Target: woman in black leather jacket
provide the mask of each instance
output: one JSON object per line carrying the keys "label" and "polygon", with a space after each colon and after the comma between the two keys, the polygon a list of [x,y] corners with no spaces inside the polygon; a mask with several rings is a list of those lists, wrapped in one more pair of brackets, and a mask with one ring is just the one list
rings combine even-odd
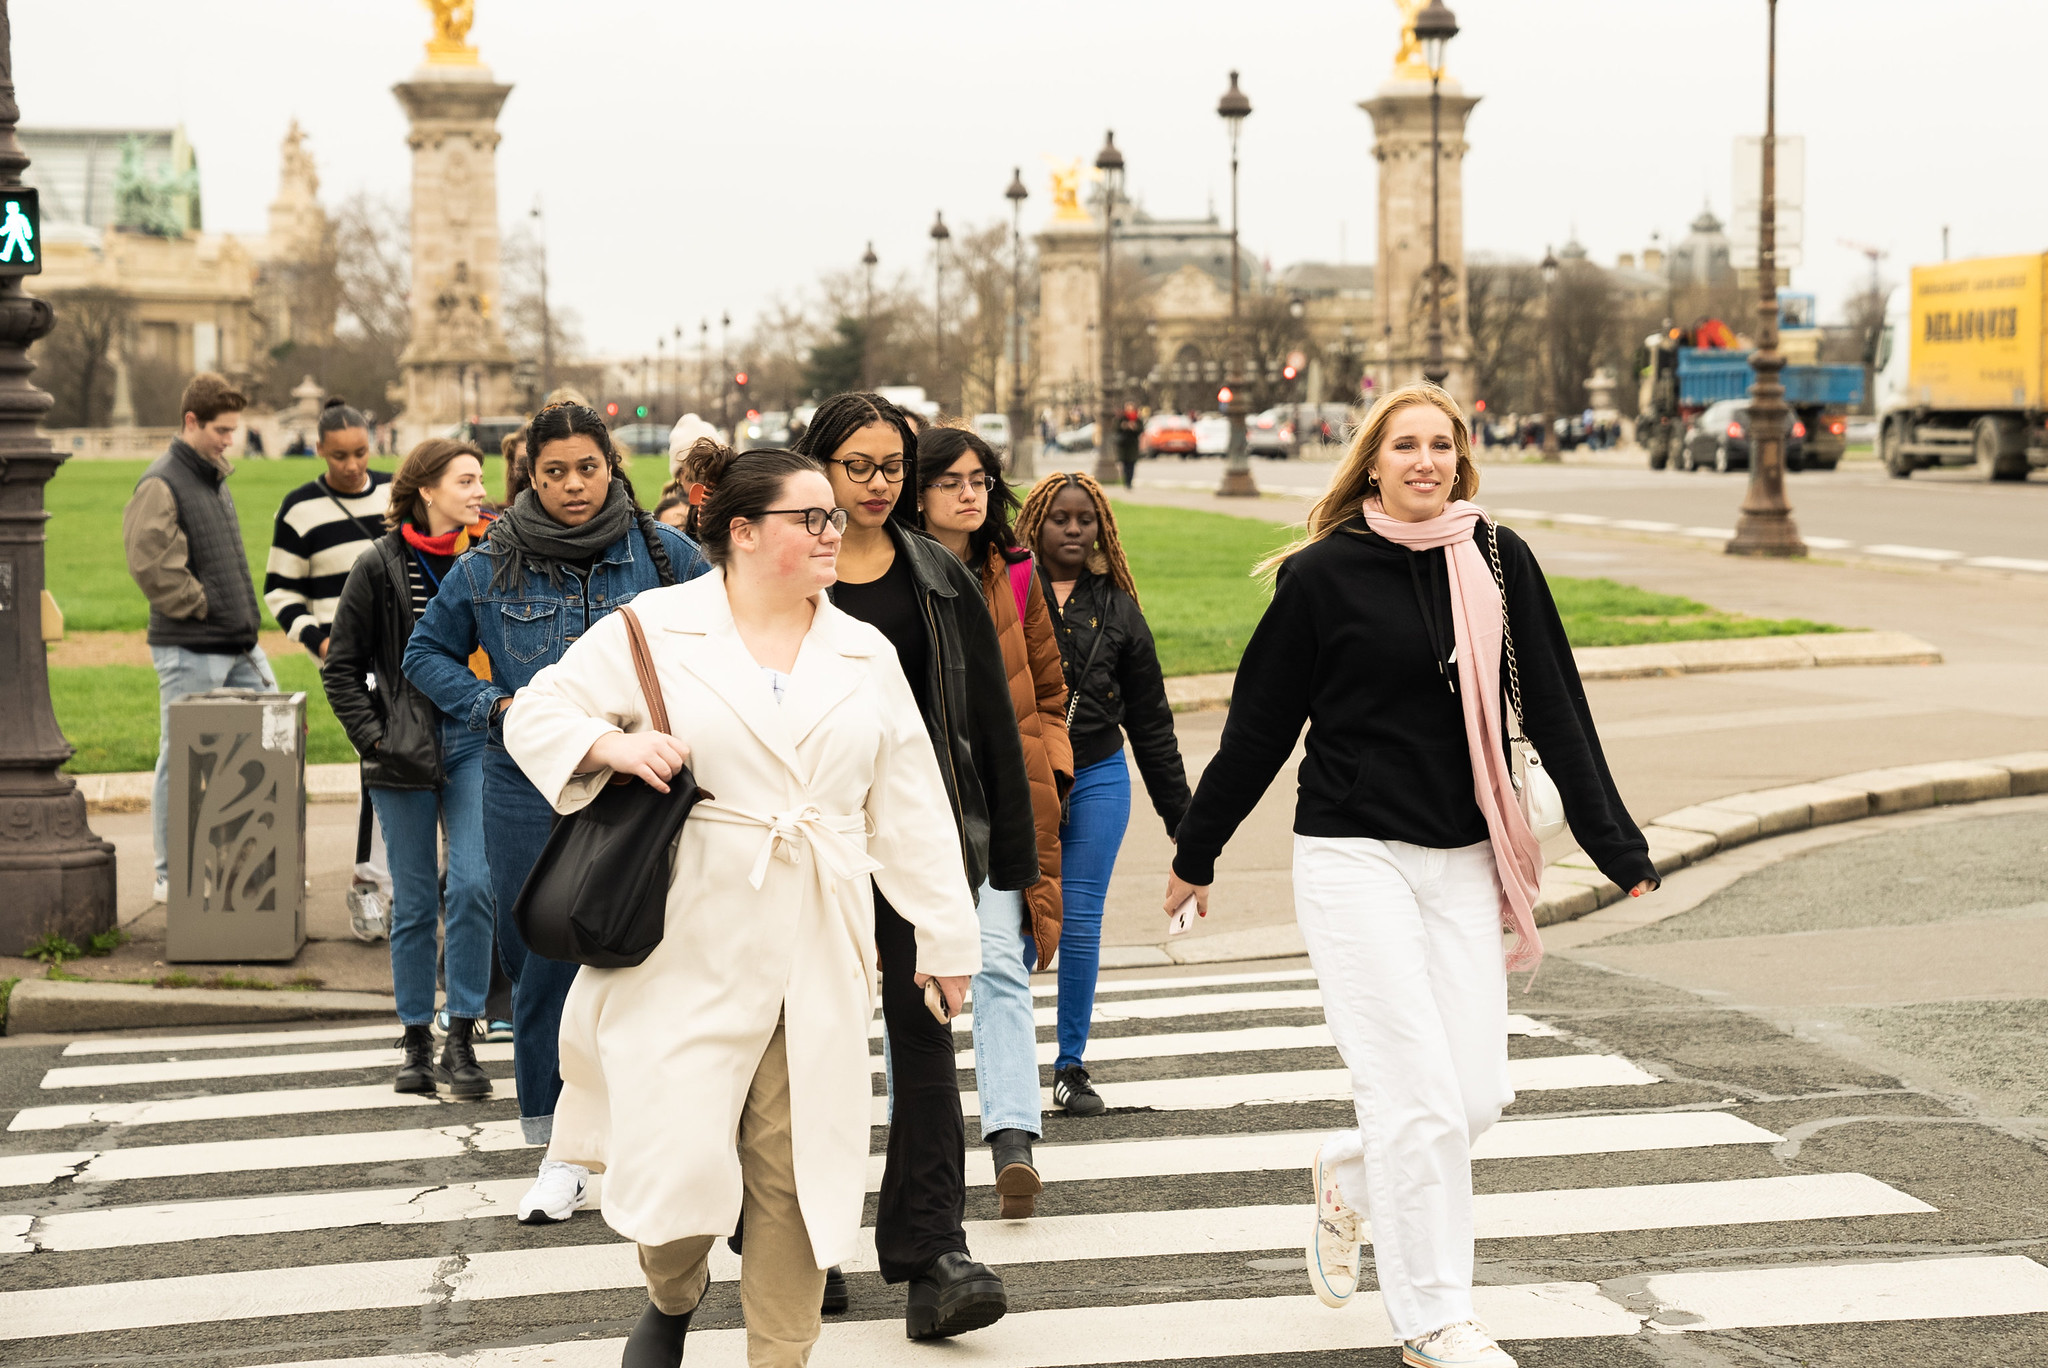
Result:
{"label": "woman in black leather jacket", "polygon": [[[484,849],[482,778],[484,735],[444,716],[402,673],[402,662],[414,625],[458,556],[482,533],[482,455],[467,443],[435,438],[414,447],[393,479],[387,532],[359,557],[345,584],[334,619],[322,676],[331,707],[362,759],[362,780],[385,832],[394,882],[390,945],[404,1056],[394,1084],[398,1092],[432,1094],[441,1086],[463,1099],[489,1097],[492,1081],[473,1056],[473,1024],[485,1014],[493,950],[493,904]],[[448,1035],[439,1066],[433,1062],[431,1023],[435,1013],[436,914],[444,904]],[[440,880],[440,831],[446,825],[448,862],[445,893]]]}
{"label": "woman in black leather jacket", "polygon": [[1072,1116],[1094,1116],[1106,1109],[1083,1066],[1097,977],[1101,921],[1110,877],[1127,828],[1132,794],[1123,746],[1126,736],[1154,808],[1171,836],[1189,806],[1190,796],[1154,643],[1141,609],[1107,498],[1095,480],[1084,474],[1053,474],[1034,486],[1017,521],[1017,536],[1037,553],[1070,686],[1070,731],[1076,771],[1062,828],[1063,918],[1059,949],[1058,1044],[1053,1100]]}

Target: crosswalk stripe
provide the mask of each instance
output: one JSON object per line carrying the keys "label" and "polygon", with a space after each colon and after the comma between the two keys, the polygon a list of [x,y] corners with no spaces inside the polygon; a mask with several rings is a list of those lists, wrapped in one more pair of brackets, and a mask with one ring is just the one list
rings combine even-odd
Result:
{"label": "crosswalk stripe", "polygon": [[1696,1332],[1769,1326],[2023,1315],[2048,1312],[2048,1269],[2025,1256],[1982,1256],[1961,1258],[1766,1269],[1742,1268],[1650,1276],[1646,1290],[1663,1307],[1685,1315],[1660,1314],[1659,1319]]}
{"label": "crosswalk stripe", "polygon": [[[341,1264],[296,1270],[305,1281],[328,1285],[337,1305],[319,1305],[299,1286],[281,1294],[272,1269],[64,1288],[76,1303],[65,1308],[67,1334],[184,1323],[219,1304],[238,1308],[234,1319],[364,1308],[365,1288],[382,1290],[390,1306],[413,1306],[436,1295],[443,1282],[454,1300],[479,1301],[637,1287],[644,1281],[634,1244],[618,1243],[485,1252],[469,1256],[458,1271],[443,1276],[438,1261],[420,1259]],[[1551,1235],[1928,1212],[1934,1209],[1862,1174],[1839,1174],[1646,1187],[1482,1196],[1474,1204],[1479,1237]],[[979,1258],[996,1267],[1097,1260],[1109,1249],[1120,1259],[1296,1248],[1302,1240],[1313,1210],[1306,1204],[1048,1217],[1026,1222],[978,1221],[966,1223],[967,1240]],[[0,1336],[21,1339],[49,1333],[42,1292],[0,1294]],[[876,1270],[872,1230],[867,1228],[859,1252],[842,1265],[851,1273]],[[715,1245],[710,1276],[719,1282],[737,1279],[741,1262]]]}
{"label": "crosswalk stripe", "polygon": [[[0,1186],[42,1185],[67,1178],[93,1183],[218,1173],[445,1158],[473,1151],[490,1152],[527,1148],[517,1120],[435,1128],[251,1139],[0,1157]],[[1286,1132],[1254,1135],[1197,1136],[1037,1146],[1034,1157],[1046,1181],[1302,1168],[1324,1132]],[[1474,1159],[1551,1156],[1778,1142],[1782,1137],[1725,1112],[1677,1112],[1503,1121],[1486,1134],[1473,1149]],[[967,1154],[967,1182],[982,1187],[993,1183],[990,1155],[978,1145]],[[885,1155],[870,1155],[869,1190],[877,1190]]]}
{"label": "crosswalk stripe", "polygon": [[[292,1194],[130,1206],[0,1219],[0,1253],[75,1251],[361,1227],[414,1225],[513,1216],[528,1178],[477,1183]],[[1832,1173],[1690,1183],[1486,1194],[1475,1198],[1475,1231],[1479,1238],[1516,1238],[1933,1212],[1935,1208],[1864,1174]],[[969,1223],[970,1244],[979,1258],[995,1265],[1102,1257],[1105,1248],[1119,1256],[1287,1248],[1302,1235],[1310,1208],[1304,1204],[1060,1217]],[[596,1175],[585,1210],[602,1209],[602,1175]]]}
{"label": "crosswalk stripe", "polygon": [[[1322,996],[1318,988],[1299,990],[1273,990],[1261,992],[1197,994],[1168,998],[1098,1001],[1091,1018],[1094,1023],[1110,1023],[1132,1020],[1155,1020],[1175,1017],[1267,1011],[1322,1009]],[[1057,1025],[1057,1006],[1034,1008],[1034,1023],[1039,1026]],[[955,1031],[971,1030],[971,1011],[954,1019]],[[880,1038],[884,1026],[879,1018],[870,1025],[869,1038]]]}

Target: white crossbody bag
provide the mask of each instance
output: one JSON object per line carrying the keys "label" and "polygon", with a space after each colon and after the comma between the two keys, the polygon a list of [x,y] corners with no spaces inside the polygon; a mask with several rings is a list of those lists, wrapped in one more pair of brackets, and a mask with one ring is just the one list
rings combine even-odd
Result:
{"label": "white crossbody bag", "polygon": [[1498,549],[1495,525],[1489,520],[1487,546],[1491,568],[1502,595],[1502,624],[1509,683],[1509,701],[1512,709],[1509,742],[1510,774],[1526,822],[1540,844],[1563,831],[1566,824],[1561,794],[1533,744],[1524,733],[1523,699],[1519,684],[1518,665],[1507,606],[1505,578]]}

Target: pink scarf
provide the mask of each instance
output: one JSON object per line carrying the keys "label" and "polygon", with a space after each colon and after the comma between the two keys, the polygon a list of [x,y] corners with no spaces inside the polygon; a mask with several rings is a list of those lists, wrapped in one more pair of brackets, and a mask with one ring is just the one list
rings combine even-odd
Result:
{"label": "pink scarf", "polygon": [[1452,501],[1437,517],[1421,522],[1405,522],[1386,514],[1377,496],[1364,501],[1363,511],[1369,530],[1409,551],[1445,547],[1456,655],[1460,668],[1460,695],[1477,802],[1487,826],[1502,892],[1501,922],[1516,938],[1505,959],[1509,970],[1535,970],[1544,954],[1533,914],[1541,877],[1541,849],[1521,810],[1505,753],[1500,673],[1503,599],[1484,552],[1477,545],[1475,527],[1486,519],[1481,507],[1469,501]]}

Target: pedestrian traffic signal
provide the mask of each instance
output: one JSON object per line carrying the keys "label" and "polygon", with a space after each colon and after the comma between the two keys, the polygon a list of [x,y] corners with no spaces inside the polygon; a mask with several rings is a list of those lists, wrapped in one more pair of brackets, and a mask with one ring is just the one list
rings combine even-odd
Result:
{"label": "pedestrian traffic signal", "polygon": [[1296,367],[1290,364],[1283,368],[1283,378],[1290,381],[1296,378],[1298,373]]}
{"label": "pedestrian traffic signal", "polygon": [[9,186],[0,200],[0,276],[10,277],[41,273],[42,269],[42,242],[38,192],[30,187]]}
{"label": "pedestrian traffic signal", "polygon": [[1487,404],[1485,400],[1481,399],[1476,401],[1475,408],[1476,412],[1485,412],[1487,408]]}
{"label": "pedestrian traffic signal", "polygon": [[619,407],[616,402],[609,402],[606,406],[606,413],[608,417],[618,417]]}
{"label": "pedestrian traffic signal", "polygon": [[647,404],[637,405],[635,411],[635,416],[643,419],[648,416],[649,410]]}

